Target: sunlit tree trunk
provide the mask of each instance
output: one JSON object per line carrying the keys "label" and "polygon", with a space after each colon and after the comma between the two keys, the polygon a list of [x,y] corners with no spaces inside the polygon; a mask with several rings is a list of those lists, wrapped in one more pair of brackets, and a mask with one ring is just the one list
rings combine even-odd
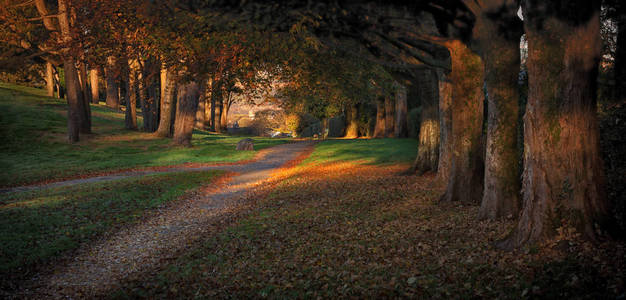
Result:
{"label": "sunlit tree trunk", "polygon": [[91,94],[92,103],[97,104],[99,103],[99,79],[98,70],[94,68],[89,71],[89,79]]}
{"label": "sunlit tree trunk", "polygon": [[376,116],[375,127],[373,137],[376,138],[380,138],[385,137],[386,130],[385,127],[385,105],[384,98],[380,97],[382,98],[377,98],[376,103]]}
{"label": "sunlit tree trunk", "polygon": [[137,118],[136,114],[137,92],[137,85],[138,85],[136,69],[134,65],[136,63],[130,60],[128,62],[127,73],[126,82],[125,80],[126,95],[125,99],[126,101],[125,124],[126,129],[137,130]]}
{"label": "sunlit tree trunk", "polygon": [[449,178],[445,194],[441,197],[441,201],[456,201],[467,203],[478,204],[482,197],[484,169],[482,154],[482,134],[484,94],[483,89],[483,64],[479,56],[472,52],[468,47],[458,40],[447,42],[452,62],[452,71],[450,75],[452,82],[452,103],[450,107],[452,115],[452,134],[450,138],[452,145],[452,161]]}
{"label": "sunlit tree trunk", "polygon": [[200,93],[200,86],[195,82],[190,82],[180,86],[178,96],[173,141],[177,144],[187,146],[191,146],[192,135],[193,131]]}
{"label": "sunlit tree trunk", "polygon": [[176,110],[173,108],[174,98],[176,87],[176,79],[172,69],[163,67],[161,70],[161,100],[162,98],[161,106],[160,119],[156,135],[162,137],[171,137],[172,119],[172,112]]}
{"label": "sunlit tree trunk", "polygon": [[393,137],[395,128],[394,129],[395,122],[394,118],[395,112],[395,106],[394,99],[391,97],[387,96],[384,101],[385,111],[385,137]]}
{"label": "sunlit tree trunk", "polygon": [[206,106],[207,101],[206,94],[206,87],[204,84],[201,88],[201,91],[198,104],[198,108],[196,113],[196,117],[195,128],[200,129],[206,129]]}
{"label": "sunlit tree trunk", "polygon": [[439,108],[439,100],[437,75],[435,71],[426,68],[425,70],[419,71],[416,75],[418,94],[421,105],[421,111],[418,153],[412,170],[418,174],[422,174],[426,172],[436,172],[439,158],[440,131]]}
{"label": "sunlit tree trunk", "polygon": [[597,228],[601,228],[608,212],[605,195],[604,174],[599,149],[599,135],[596,111],[596,92],[598,65],[601,51],[600,46],[599,21],[600,1],[571,0],[566,2],[557,1],[551,2],[523,1],[525,30],[528,40],[529,97],[524,118],[524,164],[522,188],[523,206],[518,225],[500,246],[511,248],[543,241],[557,234],[557,229],[562,227],[573,228],[592,240],[597,238]]}
{"label": "sunlit tree trunk", "polygon": [[111,56],[107,58],[107,62],[105,70],[106,88],[106,102],[107,106],[113,109],[118,109],[120,101],[119,100],[119,90],[118,77],[116,71],[116,62],[114,57]]}
{"label": "sunlit tree trunk", "polygon": [[55,82],[54,79],[54,72],[52,63],[48,62],[46,62],[46,69],[45,74],[46,88],[47,96],[52,97],[54,97]]}
{"label": "sunlit tree trunk", "polygon": [[221,133],[223,130],[221,120],[222,120],[223,98],[223,94],[221,91],[217,94],[218,96],[215,100],[215,117],[213,121],[215,125],[215,132]]}
{"label": "sunlit tree trunk", "polygon": [[220,124],[221,124],[222,131],[225,132],[227,131],[228,121],[228,113],[230,106],[231,97],[232,95],[230,91],[229,91],[226,96],[223,100],[221,112]]}
{"label": "sunlit tree trunk", "polygon": [[439,145],[439,156],[437,166],[437,181],[447,183],[449,179],[452,162],[452,155],[453,151],[452,146],[452,112],[451,108],[452,100],[452,85],[450,76],[443,71],[437,71],[438,79],[439,109],[440,142]]}
{"label": "sunlit tree trunk", "polygon": [[398,84],[396,89],[395,100],[395,116],[394,137],[399,138],[408,137],[407,118],[407,113],[408,109],[407,104],[407,93],[406,88],[402,85]]}
{"label": "sunlit tree trunk", "polygon": [[349,105],[346,110],[346,123],[345,138],[356,138],[359,136],[358,115],[358,109],[357,105]]}
{"label": "sunlit tree trunk", "polygon": [[488,97],[487,134],[485,161],[484,189],[479,214],[480,219],[496,219],[506,217],[517,217],[521,206],[520,195],[521,183],[518,162],[519,156],[517,140],[518,134],[518,122],[519,98],[518,78],[520,69],[520,40],[523,30],[521,21],[517,15],[519,6],[517,0],[483,0],[477,15],[477,22],[474,29],[475,42],[485,67],[485,79]]}

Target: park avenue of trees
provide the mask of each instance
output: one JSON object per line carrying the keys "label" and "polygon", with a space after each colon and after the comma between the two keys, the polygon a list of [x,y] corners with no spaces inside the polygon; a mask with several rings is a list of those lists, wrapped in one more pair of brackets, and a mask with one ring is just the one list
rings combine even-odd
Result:
{"label": "park avenue of trees", "polygon": [[[570,226],[592,241],[607,238],[607,233],[618,228],[612,207],[620,204],[608,198],[597,113],[599,70],[609,65],[613,83],[602,94],[615,103],[623,103],[626,89],[625,67],[626,6],[619,1],[460,0],[428,1],[210,1],[16,0],[3,2],[0,14],[1,65],[6,69],[17,69],[24,64],[42,66],[48,94],[68,99],[68,142],[78,142],[83,134],[91,134],[90,101],[99,102],[99,85],[104,84],[106,106],[116,109],[125,104],[126,128],[137,131],[137,107],[141,108],[144,131],[172,138],[174,143],[190,146],[194,125],[219,132],[226,131],[228,111],[235,95],[247,102],[270,92],[277,81],[284,87],[274,98],[294,110],[299,108],[320,119],[344,116],[346,137],[407,137],[410,133],[410,99],[419,98],[419,149],[411,173],[433,172],[447,187],[440,201],[480,205],[479,219],[519,218],[517,227],[498,246],[509,249],[547,240],[562,226]],[[523,34],[527,43],[527,57],[521,57],[520,44]],[[607,33],[613,43],[601,42]],[[310,132],[323,134],[322,130],[308,128]]]}

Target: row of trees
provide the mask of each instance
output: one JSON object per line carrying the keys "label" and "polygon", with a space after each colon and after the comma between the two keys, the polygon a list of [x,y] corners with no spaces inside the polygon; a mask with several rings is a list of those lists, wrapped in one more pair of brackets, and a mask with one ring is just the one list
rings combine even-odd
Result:
{"label": "row of trees", "polygon": [[[318,1],[314,3],[298,1],[130,1],[92,0],[88,1],[38,0],[15,4],[2,9],[2,21],[10,25],[1,30],[3,39],[28,56],[37,55],[54,65],[63,65],[68,105],[68,129],[70,141],[77,141],[80,133],[90,132],[87,66],[103,66],[107,84],[107,103],[114,105],[118,89],[125,91],[127,127],[136,128],[135,106],[138,98],[144,115],[144,128],[163,136],[173,135],[175,143],[189,144],[194,123],[220,130],[233,93],[258,90],[279,74],[293,83],[286,91],[290,106],[328,117],[342,110],[347,121],[346,135],[354,137],[363,132],[355,121],[366,106],[372,107],[376,117],[370,134],[376,136],[404,135],[408,91],[417,91],[421,104],[420,145],[414,168],[416,172],[437,172],[437,177],[448,186],[441,200],[480,204],[479,218],[494,219],[519,216],[519,224],[501,246],[510,248],[541,241],[556,234],[558,227],[573,227],[595,241],[606,227],[609,205],[605,193],[605,176],[599,149],[599,132],[596,112],[598,64],[601,58],[600,26],[601,6],[599,1],[473,0],[419,1],[409,4],[404,1]],[[521,127],[519,106],[520,38],[524,33],[528,42],[528,98]],[[620,3],[606,1],[619,32],[623,32],[624,9]],[[620,55],[616,55],[616,78],[623,75]],[[298,37],[285,37],[286,31]]]}

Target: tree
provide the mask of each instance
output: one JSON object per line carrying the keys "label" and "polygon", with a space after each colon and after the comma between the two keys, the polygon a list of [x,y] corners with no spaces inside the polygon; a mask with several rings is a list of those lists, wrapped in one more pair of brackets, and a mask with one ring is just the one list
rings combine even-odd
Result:
{"label": "tree", "polygon": [[99,80],[98,71],[95,67],[89,71],[89,83],[91,91],[91,97],[92,101],[95,105],[99,103]]}
{"label": "tree", "polygon": [[564,227],[574,228],[590,239],[595,240],[598,236],[597,228],[601,228],[605,223],[608,210],[605,195],[603,166],[599,151],[599,136],[596,112],[596,81],[601,49],[599,29],[600,3],[593,1],[553,1],[549,2],[526,0],[523,4],[524,26],[528,41],[529,52],[527,65],[529,74],[529,96],[524,119],[524,166],[522,186],[523,202],[522,211],[518,224],[507,239],[499,245],[508,248],[540,242],[557,234],[557,229]]}
{"label": "tree", "polygon": [[407,124],[407,114],[408,110],[407,103],[407,94],[406,87],[400,84],[399,83],[396,90],[395,101],[395,113],[394,136],[395,138],[407,137],[408,133]]}
{"label": "tree", "polygon": [[440,138],[439,103],[438,82],[436,72],[430,69],[425,69],[416,72],[415,80],[417,85],[418,96],[421,106],[420,128],[419,137],[418,154],[412,167],[412,171],[420,175],[426,172],[437,172],[438,166]]}
{"label": "tree", "polygon": [[105,71],[106,89],[106,105],[111,108],[117,110],[119,106],[120,101],[119,96],[119,71],[117,70],[115,57],[109,56],[107,58]]}
{"label": "tree", "polygon": [[176,112],[174,135],[173,137],[174,143],[185,146],[192,146],[191,142],[193,129],[195,121],[195,117],[198,105],[198,101],[201,89],[199,84],[193,81],[192,82],[181,84],[179,89]]}

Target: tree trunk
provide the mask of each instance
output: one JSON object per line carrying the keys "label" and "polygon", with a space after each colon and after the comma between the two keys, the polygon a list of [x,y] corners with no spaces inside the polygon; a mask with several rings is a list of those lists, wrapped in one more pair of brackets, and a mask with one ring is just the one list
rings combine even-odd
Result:
{"label": "tree trunk", "polygon": [[82,106],[83,112],[82,112],[80,132],[86,134],[91,133],[91,115],[90,102],[91,104],[90,95],[91,95],[87,87],[87,72],[86,65],[79,61],[78,66],[79,83],[81,99],[83,103]]}
{"label": "tree trunk", "polygon": [[357,138],[359,137],[358,122],[358,109],[357,105],[350,105],[347,107],[346,114],[346,123],[345,138]]}
{"label": "tree trunk", "polygon": [[437,181],[445,183],[449,181],[451,169],[453,148],[452,147],[452,109],[451,111],[453,85],[449,74],[444,73],[444,71],[438,71],[439,108],[440,128],[440,136],[439,157],[437,165]]}
{"label": "tree trunk", "polygon": [[482,197],[484,169],[482,154],[483,150],[482,141],[483,107],[484,97],[483,88],[483,65],[481,59],[460,41],[456,40],[445,43],[450,51],[452,63],[452,103],[450,108],[452,116],[452,133],[451,137],[452,147],[452,161],[450,175],[445,193],[440,201],[459,201],[464,203],[479,204]]}
{"label": "tree trunk", "polygon": [[395,119],[394,136],[397,138],[403,138],[408,136],[407,119],[407,93],[406,88],[402,85],[398,84],[396,89],[395,104]]}
{"label": "tree trunk", "polygon": [[176,91],[176,79],[171,68],[163,68],[161,71],[161,97],[162,101],[161,104],[161,108],[160,119],[156,135],[160,137],[171,137],[172,119],[172,111],[176,111],[173,108],[175,89]]}
{"label": "tree trunk", "polygon": [[386,130],[385,127],[385,103],[384,98],[378,98],[376,101],[376,120],[374,132],[373,137],[376,138],[380,138],[385,137]]}
{"label": "tree trunk", "polygon": [[196,117],[195,128],[203,130],[206,129],[206,106],[207,99],[205,95],[206,95],[206,87],[202,87],[197,110]]}
{"label": "tree trunk", "polygon": [[65,96],[65,94],[61,85],[60,82],[59,74],[57,69],[53,66],[54,74],[53,73],[54,83],[54,88],[57,92],[56,98],[63,99]]}
{"label": "tree trunk", "polygon": [[221,123],[222,116],[223,100],[222,94],[220,91],[219,96],[215,101],[215,117],[213,123],[214,121],[215,127],[215,132],[219,133],[223,133]]}
{"label": "tree trunk", "polygon": [[68,138],[70,142],[79,142],[79,135],[81,124],[81,117],[84,111],[83,104],[80,94],[80,86],[78,78],[78,73],[75,66],[75,62],[72,57],[69,56],[64,59],[64,67],[65,81],[67,88],[68,116]]}
{"label": "tree trunk", "polygon": [[125,128],[132,130],[137,130],[137,118],[136,114],[137,92],[137,87],[138,83],[137,78],[137,74],[134,66],[134,62],[128,60],[128,69],[126,81],[126,94],[125,98],[126,102],[125,123]]}
{"label": "tree trunk", "polygon": [[120,101],[119,96],[119,92],[118,77],[116,73],[116,62],[114,56],[107,57],[107,62],[105,71],[106,83],[106,102],[107,106],[115,110],[119,109],[119,105]]}
{"label": "tree trunk", "polygon": [[[487,141],[486,145],[484,187],[483,196],[479,213],[479,218],[492,220],[507,217],[517,217],[521,206],[520,195],[521,184],[518,163],[519,154],[517,145],[518,125],[519,95],[518,79],[520,68],[520,39],[523,31],[521,20],[517,17],[518,5],[517,0],[488,0],[483,3],[481,12],[477,13],[478,20],[474,30],[480,54],[485,65],[485,80],[487,88],[488,118]],[[502,32],[500,27],[505,24],[507,32]]]}
{"label": "tree trunk", "polygon": [[158,112],[157,97],[158,83],[156,75],[159,71],[155,62],[154,59],[149,59],[143,62],[143,68],[141,72],[137,72],[140,76],[139,84],[140,88],[139,91],[141,96],[140,103],[142,108],[143,124],[143,131],[148,132],[154,132],[157,130],[158,122]]}
{"label": "tree trunk", "polygon": [[395,108],[394,99],[390,97],[386,97],[385,100],[384,104],[385,108],[385,137],[393,137],[395,128],[394,127],[395,124],[394,117],[395,112],[394,109]]}
{"label": "tree trunk", "polygon": [[528,40],[529,97],[524,118],[524,166],[522,186],[523,206],[518,225],[499,246],[509,248],[541,242],[556,235],[560,228],[573,228],[594,241],[598,235],[596,229],[602,226],[608,211],[605,195],[603,166],[599,150],[599,133],[596,112],[596,84],[600,51],[599,17],[600,9],[599,1],[573,0],[564,5],[559,2],[540,3],[536,1],[523,1],[524,8],[525,30]]}
{"label": "tree trunk", "polygon": [[200,96],[200,86],[195,82],[191,82],[181,86],[178,95],[174,135],[173,139],[176,144],[187,146],[192,146],[191,142],[193,130],[198,104],[198,100]]}
{"label": "tree trunk", "polygon": [[46,62],[46,71],[45,75],[46,87],[47,96],[52,97],[54,97],[54,89],[55,87],[53,67],[52,63],[48,62]]}
{"label": "tree trunk", "polygon": [[418,97],[420,100],[421,106],[420,127],[418,153],[413,166],[413,171],[420,175],[426,172],[437,172],[439,156],[440,132],[439,107],[439,100],[437,80],[437,75],[435,71],[429,69],[425,69],[416,74],[418,93]]}
{"label": "tree trunk", "polygon": [[626,103],[626,3],[623,1],[617,1],[616,5],[617,15],[616,19],[617,27],[617,41],[615,50],[614,71],[614,76],[616,84],[615,91],[617,103]]}
{"label": "tree trunk", "polygon": [[230,107],[231,95],[232,97],[231,92],[228,92],[226,97],[223,101],[222,105],[220,122],[221,126],[223,132],[227,132],[228,120],[228,112]]}
{"label": "tree trunk", "polygon": [[99,84],[98,80],[99,80],[98,74],[98,70],[97,69],[93,69],[89,71],[89,80],[91,91],[91,95],[92,103],[97,104],[99,103]]}

